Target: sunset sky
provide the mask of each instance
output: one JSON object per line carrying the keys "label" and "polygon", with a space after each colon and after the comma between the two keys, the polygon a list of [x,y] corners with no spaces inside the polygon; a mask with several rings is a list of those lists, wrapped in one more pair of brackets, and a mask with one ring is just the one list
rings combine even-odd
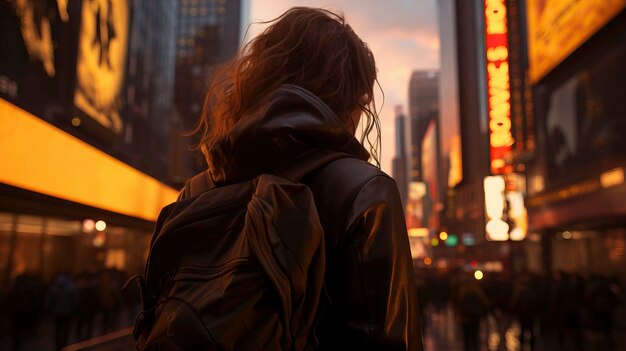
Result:
{"label": "sunset sky", "polygon": [[[296,6],[319,7],[344,13],[347,22],[368,45],[374,54],[379,72],[379,81],[384,91],[385,98],[381,113],[383,151],[381,165],[384,171],[391,174],[391,160],[394,156],[395,129],[394,122],[394,106],[402,105],[406,114],[409,79],[413,70],[439,68],[439,39],[436,0],[270,0],[250,0],[248,16],[252,25],[248,37],[252,37],[261,30],[263,26],[253,23],[274,19],[291,7]],[[380,94],[375,98],[380,111],[382,100]]]}

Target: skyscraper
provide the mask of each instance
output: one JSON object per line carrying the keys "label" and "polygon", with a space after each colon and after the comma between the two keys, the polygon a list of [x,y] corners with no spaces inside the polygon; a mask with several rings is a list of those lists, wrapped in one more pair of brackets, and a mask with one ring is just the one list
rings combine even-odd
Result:
{"label": "skyscraper", "polygon": [[407,131],[407,139],[409,143],[409,178],[411,182],[422,180],[421,157],[421,145],[423,137],[430,120],[433,118],[438,118],[439,108],[439,72],[435,70],[414,71],[410,79],[409,90],[409,127]]}
{"label": "skyscraper", "polygon": [[455,0],[438,0],[438,6],[441,56],[440,67],[440,111],[439,115],[440,149],[440,181],[445,210],[445,214],[442,219],[443,225],[451,229],[456,215],[456,186],[463,180],[461,140],[459,112],[459,95],[457,61],[456,22],[456,5]]}
{"label": "skyscraper", "polygon": [[173,136],[177,149],[172,161],[175,168],[174,178],[182,183],[187,178],[206,167],[203,157],[198,153],[190,155],[189,146],[194,142],[183,135],[193,129],[197,120],[201,113],[203,101],[212,73],[216,66],[230,59],[239,47],[242,4],[241,0],[179,0],[180,7],[178,16],[175,91],[174,95],[177,117],[178,133]]}
{"label": "skyscraper", "polygon": [[[222,62],[228,59],[235,52],[239,45],[241,16],[242,6],[240,0],[179,0],[180,7],[179,12],[179,23],[177,31],[177,57],[188,57],[192,56],[194,51],[201,50],[207,50],[213,53],[214,62]],[[197,42],[197,39],[203,38],[205,33],[213,28],[217,30],[214,47],[201,47],[202,42]]]}
{"label": "skyscraper", "polygon": [[[175,33],[177,18],[176,14],[178,6],[177,0],[167,0],[155,2],[143,0],[131,2],[132,20],[130,27],[127,70],[124,89],[124,126],[120,150],[129,162],[144,171],[168,183],[171,182],[171,175],[169,171],[171,147],[170,139],[173,109],[174,76],[175,70]],[[144,157],[149,154],[153,157]]]}
{"label": "skyscraper", "polygon": [[392,176],[395,180],[398,186],[403,204],[406,204],[406,198],[408,194],[407,169],[406,147],[405,136],[405,118],[402,106],[396,106],[395,113],[396,117],[395,122],[396,141],[395,156],[392,161]]}

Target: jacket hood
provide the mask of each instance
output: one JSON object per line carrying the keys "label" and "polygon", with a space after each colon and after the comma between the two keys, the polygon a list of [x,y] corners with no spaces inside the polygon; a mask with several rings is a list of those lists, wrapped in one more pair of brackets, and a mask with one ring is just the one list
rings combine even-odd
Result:
{"label": "jacket hood", "polygon": [[237,123],[208,153],[209,170],[212,179],[216,184],[237,182],[251,179],[263,173],[270,173],[293,164],[313,152],[327,151],[347,153],[357,158],[367,161],[370,155],[356,138],[348,131],[340,120],[325,103],[312,93],[298,86],[285,84],[272,93],[265,108],[260,113],[243,116]]}

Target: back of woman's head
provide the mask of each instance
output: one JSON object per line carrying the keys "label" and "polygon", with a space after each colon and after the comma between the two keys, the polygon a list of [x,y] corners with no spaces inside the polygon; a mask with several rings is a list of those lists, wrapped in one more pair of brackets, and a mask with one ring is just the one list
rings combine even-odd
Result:
{"label": "back of woman's head", "polygon": [[[244,114],[262,106],[268,96],[283,84],[292,84],[305,88],[321,99],[347,125],[352,122],[352,116],[357,108],[367,116],[362,142],[379,123],[375,110],[373,89],[377,74],[374,58],[367,46],[346,23],[342,16],[326,10],[298,7],[289,10],[275,20],[270,21],[271,25],[239,51],[231,61],[216,72],[205,100],[204,110],[197,129],[201,134],[200,145],[206,153]],[[377,150],[373,150],[372,155],[377,160]]]}

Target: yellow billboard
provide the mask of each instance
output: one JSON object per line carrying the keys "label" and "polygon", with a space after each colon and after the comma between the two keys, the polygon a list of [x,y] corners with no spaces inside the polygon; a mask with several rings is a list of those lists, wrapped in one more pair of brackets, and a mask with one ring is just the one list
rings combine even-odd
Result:
{"label": "yellow billboard", "polygon": [[527,0],[528,35],[530,78],[533,83],[537,82],[616,15],[626,7],[626,0]]}
{"label": "yellow billboard", "polygon": [[141,172],[84,142],[66,133],[5,100],[0,99],[0,159],[3,163],[0,167],[0,182],[9,185],[47,195],[149,221],[155,221],[162,207],[174,202],[178,195],[178,191]]}
{"label": "yellow billboard", "polygon": [[74,102],[75,106],[107,129],[118,135],[122,132],[123,123],[119,110],[121,104],[119,96],[123,86],[128,43],[129,5],[127,0],[114,1],[98,0],[93,1],[83,0],[82,9],[78,57],[76,69],[77,73],[76,88],[74,96]]}

